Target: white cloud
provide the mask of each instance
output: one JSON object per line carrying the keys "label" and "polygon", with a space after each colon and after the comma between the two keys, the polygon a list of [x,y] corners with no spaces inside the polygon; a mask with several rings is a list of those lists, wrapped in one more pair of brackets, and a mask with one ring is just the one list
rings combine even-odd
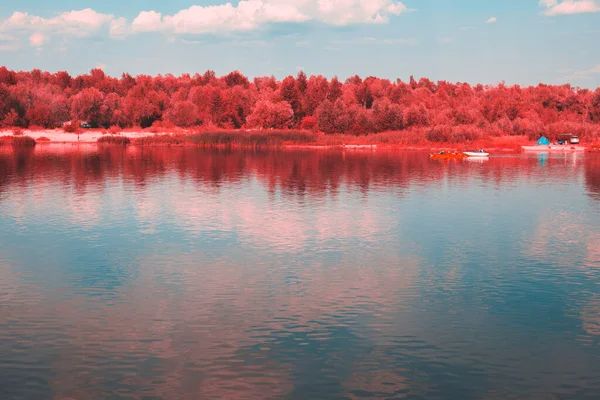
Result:
{"label": "white cloud", "polygon": [[540,0],[539,3],[541,7],[545,8],[543,14],[548,16],[561,15],[574,14],[587,13],[600,12],[600,7],[596,0],[561,0],[563,1],[555,0]]}
{"label": "white cloud", "polygon": [[160,32],[172,35],[201,34],[220,34],[255,30],[269,23],[298,23],[310,21],[339,26],[355,24],[378,24],[388,22],[390,16],[395,16],[410,11],[403,3],[395,0],[242,0],[234,5],[229,2],[225,4],[205,6],[192,6],[171,15],[165,15],[153,10],[143,11],[130,23],[124,18],[98,12],[90,8],[65,12],[51,18],[46,18],[23,12],[16,12],[6,20],[0,22],[0,32],[20,34],[41,34],[47,39],[53,35],[79,37],[88,37],[102,32],[107,33],[114,39],[122,39],[131,33]]}
{"label": "white cloud", "polygon": [[488,19],[486,23],[491,24],[497,22],[497,18],[496,17],[492,17]]}
{"label": "white cloud", "polygon": [[157,12],[153,11],[142,11],[134,20],[132,24],[132,30],[135,32],[146,32],[155,31],[162,27],[161,14]]}
{"label": "white cloud", "polygon": [[72,36],[81,38],[91,36],[99,31],[113,21],[114,16],[100,13],[88,8],[88,9],[68,11],[51,18],[45,18],[21,12],[16,12],[10,17],[0,23],[0,32],[23,33],[33,32],[30,38],[31,45],[35,47],[40,47],[47,39],[49,35]]}
{"label": "white cloud", "polygon": [[31,35],[29,39],[30,43],[33,47],[42,47],[46,40],[46,37],[42,34],[38,32],[37,32],[32,35]]}
{"label": "white cloud", "polygon": [[53,18],[45,18],[28,14],[29,13],[16,12],[1,24],[2,30],[8,31],[13,30],[28,30],[50,32],[81,37],[85,37],[97,32],[101,28],[115,18],[111,15],[99,13],[89,8],[82,10],[76,10],[63,13]]}
{"label": "white cloud", "polygon": [[0,51],[16,51],[19,47],[19,46],[17,38],[13,36],[0,33]]}
{"label": "white cloud", "polygon": [[409,10],[403,3],[390,0],[296,0],[292,1],[278,0],[242,0],[235,7],[231,3],[209,6],[194,6],[180,11],[173,15],[162,16],[158,11],[142,11],[134,21],[132,27],[135,32],[159,31],[177,34],[192,34],[217,33],[254,30],[267,23],[316,21],[332,25],[343,25],[367,23],[386,23],[390,15],[398,15]]}
{"label": "white cloud", "polygon": [[593,68],[586,70],[581,70],[573,72],[573,74],[567,77],[566,78],[566,79],[571,80],[576,80],[589,79],[597,75],[600,75],[600,65],[598,65]]}
{"label": "white cloud", "polygon": [[115,18],[110,23],[110,28],[109,33],[112,38],[119,39],[125,38],[129,32],[129,28],[127,24],[127,20],[124,18]]}
{"label": "white cloud", "polygon": [[452,37],[442,37],[438,39],[438,43],[443,44],[451,44],[455,42],[455,39]]}

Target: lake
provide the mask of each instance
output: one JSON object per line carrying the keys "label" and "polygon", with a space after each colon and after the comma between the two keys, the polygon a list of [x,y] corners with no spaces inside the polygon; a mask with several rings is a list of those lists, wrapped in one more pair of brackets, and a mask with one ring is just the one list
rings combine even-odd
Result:
{"label": "lake", "polygon": [[0,148],[0,399],[398,399],[597,399],[600,392],[600,156],[591,154],[497,156],[485,161],[430,161],[427,153],[400,151],[283,150],[247,151],[180,148],[98,147],[94,145],[39,145],[34,149]]}

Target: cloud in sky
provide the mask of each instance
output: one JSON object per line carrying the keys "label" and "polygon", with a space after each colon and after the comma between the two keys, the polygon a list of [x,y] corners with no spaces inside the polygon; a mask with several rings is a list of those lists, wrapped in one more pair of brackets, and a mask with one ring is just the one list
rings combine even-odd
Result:
{"label": "cloud in sky", "polygon": [[388,22],[390,16],[399,15],[410,10],[401,2],[390,0],[365,1],[361,0],[295,0],[291,1],[273,0],[242,0],[236,6],[230,3],[206,6],[192,6],[170,15],[162,15],[159,11],[150,10],[142,11],[130,22],[125,18],[98,12],[90,8],[65,12],[51,18],[46,18],[23,12],[16,12],[9,18],[0,22],[0,33],[22,33],[35,35],[35,39],[29,40],[33,46],[39,47],[52,35],[70,36],[84,38],[105,32],[115,39],[122,39],[132,33],[159,32],[172,35],[207,34],[222,34],[254,30],[271,23],[299,23],[311,21],[337,26],[356,24],[375,24]]}
{"label": "cloud in sky", "polygon": [[591,79],[592,77],[600,75],[600,65],[598,65],[593,68],[585,70],[582,70],[576,71],[571,75],[566,78],[569,80],[574,80]]}
{"label": "cloud in sky", "polygon": [[255,30],[264,24],[282,22],[296,23],[314,21],[340,26],[352,24],[377,23],[387,23],[390,15],[398,15],[409,10],[403,3],[390,0],[364,1],[358,0],[321,0],[317,1],[297,0],[290,1],[272,0],[242,0],[235,6],[230,3],[208,6],[194,6],[180,11],[172,15],[163,15],[155,10],[143,11],[133,20],[132,27],[134,32],[141,32],[158,31],[176,34],[191,34],[218,33]]}
{"label": "cloud in sky", "polygon": [[490,24],[497,22],[497,18],[495,17],[491,17],[486,21],[489,25]]}
{"label": "cloud in sky", "polygon": [[540,6],[544,8],[543,14],[548,16],[575,14],[587,13],[600,12],[600,6],[596,0],[540,0],[539,2]]}
{"label": "cloud in sky", "polygon": [[58,34],[75,36],[76,37],[87,37],[97,32],[115,18],[112,15],[99,13],[89,8],[88,9],[65,12],[53,18],[45,18],[21,12],[16,12],[9,18],[0,24],[0,31],[33,31]]}
{"label": "cloud in sky", "polygon": [[13,36],[0,33],[0,51],[14,51],[18,49],[19,48],[18,44],[18,40],[17,38]]}
{"label": "cloud in sky", "polygon": [[42,34],[38,32],[37,32],[32,35],[31,35],[29,39],[30,43],[33,47],[42,47],[46,40],[46,37]]}

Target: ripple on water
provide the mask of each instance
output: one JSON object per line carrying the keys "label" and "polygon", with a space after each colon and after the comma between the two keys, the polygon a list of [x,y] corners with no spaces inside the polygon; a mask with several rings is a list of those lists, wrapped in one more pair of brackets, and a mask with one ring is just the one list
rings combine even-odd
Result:
{"label": "ripple on water", "polygon": [[230,151],[191,149],[129,149],[49,146],[26,153],[0,152],[6,176],[0,184],[0,399],[50,398],[353,398],[595,398],[600,391],[599,237],[600,164],[594,155],[575,160],[561,156],[492,158],[484,163],[436,163],[420,152],[352,152]]}

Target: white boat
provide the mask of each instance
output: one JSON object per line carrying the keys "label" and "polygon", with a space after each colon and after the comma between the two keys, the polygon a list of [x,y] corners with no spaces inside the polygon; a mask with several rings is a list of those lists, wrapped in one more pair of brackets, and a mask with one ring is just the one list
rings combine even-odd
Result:
{"label": "white boat", "polygon": [[468,157],[489,157],[489,153],[483,152],[462,152]]}
{"label": "white boat", "polygon": [[585,146],[567,145],[534,145],[532,146],[521,146],[524,151],[535,152],[581,152],[585,151]]}

